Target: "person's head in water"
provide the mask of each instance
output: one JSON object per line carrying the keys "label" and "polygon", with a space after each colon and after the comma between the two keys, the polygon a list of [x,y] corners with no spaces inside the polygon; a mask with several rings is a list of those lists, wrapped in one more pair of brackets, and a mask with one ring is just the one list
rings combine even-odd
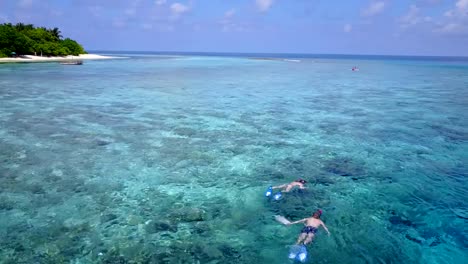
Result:
{"label": "person's head in water", "polygon": [[322,212],[323,211],[319,209],[313,213],[312,217],[317,218],[315,219],[320,219]]}
{"label": "person's head in water", "polygon": [[302,184],[306,184],[308,182],[306,181],[305,180],[300,178],[301,179],[299,179],[295,181]]}

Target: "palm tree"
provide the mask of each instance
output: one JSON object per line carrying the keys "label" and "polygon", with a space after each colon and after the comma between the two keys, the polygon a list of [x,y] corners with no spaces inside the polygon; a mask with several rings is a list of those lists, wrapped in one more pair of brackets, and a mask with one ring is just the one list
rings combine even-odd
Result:
{"label": "palm tree", "polygon": [[15,26],[15,27],[17,31],[21,31],[25,29],[25,24],[23,23],[17,23]]}
{"label": "palm tree", "polygon": [[15,26],[16,30],[19,31],[30,30],[34,29],[34,26],[31,24],[17,23]]}
{"label": "palm tree", "polygon": [[60,40],[62,38],[61,31],[56,27],[54,28],[53,29],[49,31],[53,36],[56,40]]}

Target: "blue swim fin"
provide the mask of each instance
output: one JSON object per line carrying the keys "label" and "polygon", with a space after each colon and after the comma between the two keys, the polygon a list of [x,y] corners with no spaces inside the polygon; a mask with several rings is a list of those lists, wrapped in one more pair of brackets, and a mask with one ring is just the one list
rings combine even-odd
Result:
{"label": "blue swim fin", "polygon": [[299,254],[301,250],[301,246],[297,245],[292,245],[294,246],[291,246],[288,256],[289,259],[293,259],[294,261],[296,259],[298,254]]}
{"label": "blue swim fin", "polygon": [[295,259],[298,261],[302,262],[302,263],[306,262],[307,258],[307,248],[303,245],[302,245],[299,252],[296,257]]}
{"label": "blue swim fin", "polygon": [[272,190],[273,192],[272,186],[269,186],[266,192],[265,191],[265,196],[268,197],[270,197],[272,194]]}
{"label": "blue swim fin", "polygon": [[278,200],[282,198],[282,194],[283,193],[279,192],[277,193],[272,197],[276,200]]}

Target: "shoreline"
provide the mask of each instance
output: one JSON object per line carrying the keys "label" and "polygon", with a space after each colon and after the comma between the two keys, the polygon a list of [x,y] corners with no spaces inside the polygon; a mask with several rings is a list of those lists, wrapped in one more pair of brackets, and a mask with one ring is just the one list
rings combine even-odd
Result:
{"label": "shoreline", "polygon": [[46,57],[37,56],[31,55],[24,55],[20,57],[16,58],[0,58],[0,63],[25,63],[46,62],[62,62],[66,61],[87,60],[95,60],[118,59],[123,59],[127,57],[122,57],[106,56],[94,54],[81,54],[78,56],[74,56],[70,55],[66,56]]}

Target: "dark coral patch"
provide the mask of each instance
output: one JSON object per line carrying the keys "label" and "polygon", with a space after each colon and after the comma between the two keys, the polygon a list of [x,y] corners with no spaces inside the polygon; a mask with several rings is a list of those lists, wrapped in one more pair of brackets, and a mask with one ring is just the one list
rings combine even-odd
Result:
{"label": "dark coral patch", "polygon": [[337,157],[330,160],[326,161],[322,169],[330,173],[346,177],[352,177],[357,179],[365,175],[366,173],[363,163],[352,159],[347,157]]}

